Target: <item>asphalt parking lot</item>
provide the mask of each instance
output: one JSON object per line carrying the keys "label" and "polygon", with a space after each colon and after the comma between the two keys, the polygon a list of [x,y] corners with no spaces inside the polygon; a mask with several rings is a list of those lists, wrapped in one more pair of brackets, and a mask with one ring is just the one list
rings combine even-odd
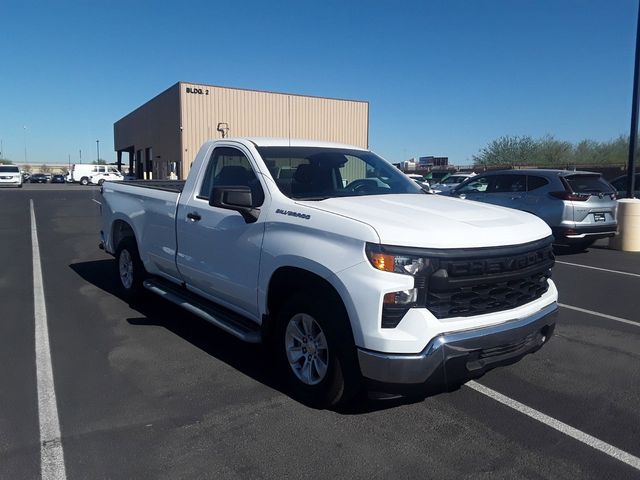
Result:
{"label": "asphalt parking lot", "polygon": [[[317,411],[295,402],[283,393],[261,348],[241,342],[176,307],[155,298],[133,307],[117,297],[113,259],[98,249],[99,189],[72,185],[26,185],[22,190],[0,190],[0,298],[0,478],[27,479],[39,477],[41,457],[38,384],[36,372],[38,295],[43,293],[66,479],[101,478],[479,478],[620,479],[640,477],[640,254],[616,252],[598,245],[583,253],[558,256],[554,274],[562,303],[555,335],[543,349],[512,366],[495,370],[459,390],[418,401],[364,400],[347,412]],[[42,274],[42,291],[34,286],[31,204],[34,215]]]}

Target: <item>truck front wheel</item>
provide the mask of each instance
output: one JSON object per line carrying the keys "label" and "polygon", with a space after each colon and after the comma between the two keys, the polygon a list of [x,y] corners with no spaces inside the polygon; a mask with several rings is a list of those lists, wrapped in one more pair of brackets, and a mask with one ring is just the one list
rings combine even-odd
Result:
{"label": "truck front wheel", "polygon": [[284,304],[278,315],[278,330],[276,340],[277,355],[289,390],[293,397],[308,405],[320,408],[334,407],[346,403],[353,398],[360,389],[361,377],[357,367],[355,349],[346,313],[341,306],[320,296],[303,293],[295,296]]}
{"label": "truck front wheel", "polygon": [[142,284],[146,276],[146,272],[139,256],[137,245],[134,239],[128,237],[120,241],[116,250],[116,270],[119,281],[119,287],[124,298],[129,301],[134,300],[142,292],[143,288]]}
{"label": "truck front wheel", "polygon": [[89,183],[89,181],[88,177],[82,177],[79,183],[84,186],[88,185]]}

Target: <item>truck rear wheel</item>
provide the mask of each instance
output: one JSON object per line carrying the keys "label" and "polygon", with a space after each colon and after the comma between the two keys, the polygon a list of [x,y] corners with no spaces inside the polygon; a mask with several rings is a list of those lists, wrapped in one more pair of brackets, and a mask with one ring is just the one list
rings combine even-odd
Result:
{"label": "truck rear wheel", "polygon": [[304,293],[295,296],[285,303],[278,313],[278,327],[276,335],[276,352],[282,373],[292,396],[308,405],[319,408],[334,407],[348,403],[360,390],[361,378],[357,364],[356,354],[347,316],[342,306],[321,296]]}
{"label": "truck rear wheel", "polygon": [[132,237],[127,237],[120,241],[116,250],[116,271],[120,289],[123,297],[129,301],[133,300],[141,294],[143,290],[143,281],[146,276],[146,272],[139,256],[138,249],[135,241]]}

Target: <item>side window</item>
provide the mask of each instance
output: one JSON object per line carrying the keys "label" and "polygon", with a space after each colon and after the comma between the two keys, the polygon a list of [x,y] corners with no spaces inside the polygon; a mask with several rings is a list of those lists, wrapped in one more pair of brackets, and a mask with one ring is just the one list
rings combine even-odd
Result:
{"label": "side window", "polygon": [[258,179],[255,174],[247,157],[240,151],[234,148],[228,147],[221,147],[214,150],[208,164],[201,186],[198,197],[202,199],[209,199],[211,189],[215,186],[245,186],[250,187],[253,195],[255,206],[261,205],[264,200],[264,193]]}
{"label": "side window", "polygon": [[493,177],[493,182],[491,186],[488,190],[492,193],[503,193],[524,192],[526,189],[526,176],[522,175],[508,175],[498,175]]}
{"label": "side window", "polygon": [[535,176],[527,176],[527,191],[533,191],[537,189],[541,188],[545,186],[549,183],[547,179],[543,177]]}

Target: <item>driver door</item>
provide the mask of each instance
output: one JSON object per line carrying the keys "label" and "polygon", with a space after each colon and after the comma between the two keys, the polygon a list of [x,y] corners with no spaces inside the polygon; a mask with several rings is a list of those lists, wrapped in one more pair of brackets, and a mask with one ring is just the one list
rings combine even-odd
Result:
{"label": "driver door", "polygon": [[261,248],[264,231],[263,215],[253,223],[249,223],[236,211],[210,206],[209,199],[212,186],[249,186],[261,205],[264,203],[264,191],[247,152],[234,147],[219,147],[213,150],[205,174],[199,179],[194,196],[178,206],[176,223],[177,233],[177,266],[189,289],[211,300],[237,310],[239,306],[243,314],[258,319],[257,290]]}

